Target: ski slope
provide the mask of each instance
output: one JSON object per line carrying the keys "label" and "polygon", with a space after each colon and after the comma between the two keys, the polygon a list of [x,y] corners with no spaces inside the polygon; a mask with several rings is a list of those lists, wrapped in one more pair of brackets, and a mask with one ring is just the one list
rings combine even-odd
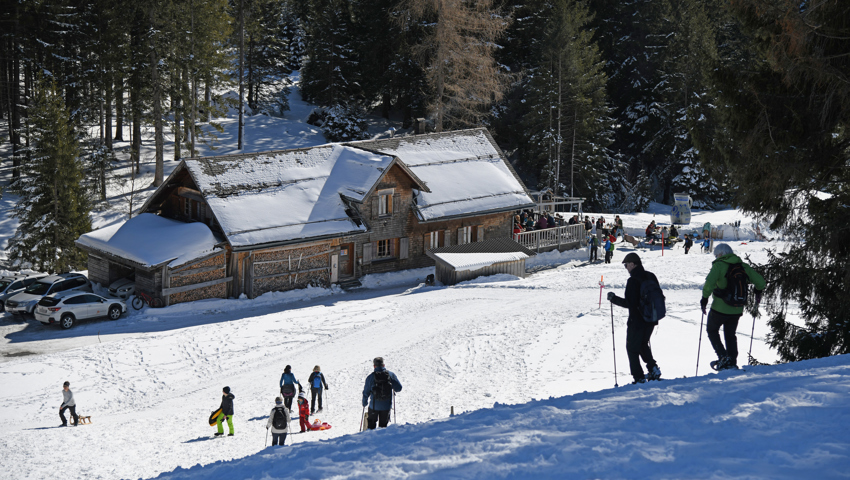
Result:
{"label": "ski slope", "polygon": [[[695,411],[717,411],[710,394],[703,405],[698,393],[728,374],[631,387],[625,350],[626,310],[614,309],[612,319],[608,302],[599,307],[599,276],[604,276],[603,298],[608,291],[623,292],[628,275],[620,260],[632,248],[620,245],[611,264],[586,264],[586,250],[541,255],[530,262],[530,275],[523,279],[507,275],[487,277],[449,287],[423,285],[427,269],[367,277],[364,288],[346,292],[337,288],[266,294],[258,299],[211,300],[134,313],[117,321],[92,321],[66,331],[2,317],[0,326],[3,336],[0,376],[9,387],[0,392],[0,407],[10,420],[0,425],[0,447],[5,453],[6,479],[52,478],[59,468],[64,478],[151,478],[172,470],[245,458],[251,468],[278,468],[275,460],[263,467],[265,422],[286,363],[303,383],[316,363],[328,377],[327,408],[317,417],[334,425],[332,430],[294,436],[284,455],[296,456],[305,470],[277,473],[275,478],[337,476],[334,469],[311,473],[310,455],[324,456],[322,447],[341,454],[340,475],[405,477],[419,471],[436,475],[445,468],[459,468],[451,475],[489,477],[504,463],[527,462],[559,472],[556,451],[604,450],[617,457],[643,457],[627,430],[593,446],[570,427],[580,415],[563,405],[577,405],[595,411],[583,398],[609,398],[610,419],[627,423],[630,417],[649,430],[654,421],[636,409],[696,403]],[[700,340],[699,293],[713,257],[680,249],[640,251],[647,269],[657,274],[667,296],[668,314],[652,338],[653,350],[665,378],[694,377]],[[359,429],[362,385],[373,357],[381,355],[405,386],[397,397],[396,426],[384,433],[349,436]],[[218,404],[225,384],[235,393],[235,437],[214,439],[205,419]],[[755,325],[753,355],[763,362],[773,362],[776,355],[765,346],[766,325],[745,315],[737,332],[745,364],[750,330]],[[70,380],[80,414],[93,416],[93,425],[58,429],[61,383]],[[468,435],[483,444],[464,453],[436,445],[402,445],[410,440],[441,437],[464,427],[468,421],[476,425]],[[711,421],[703,416],[691,426],[681,417],[669,444],[655,445],[658,432],[646,431],[645,448],[669,456],[689,430]],[[406,468],[394,468],[389,460],[367,471],[358,458],[385,447],[406,459]],[[765,242],[737,242],[735,249],[757,261],[766,260]],[[706,375],[714,355],[705,337],[701,343],[699,374]],[[599,463],[599,476],[617,476],[613,459]],[[433,422],[448,417],[452,406],[456,414],[476,411],[453,422]],[[539,456],[510,454],[540,446]],[[613,343],[615,347],[619,389],[611,391],[615,381]],[[197,467],[184,474],[219,475]],[[517,405],[516,410],[492,409],[495,404]],[[668,386],[683,392],[661,394]],[[504,418],[508,411],[520,414],[515,419]],[[791,456],[804,455],[804,449],[788,452]],[[627,225],[641,220],[624,216]],[[524,433],[520,424],[535,428]]]}

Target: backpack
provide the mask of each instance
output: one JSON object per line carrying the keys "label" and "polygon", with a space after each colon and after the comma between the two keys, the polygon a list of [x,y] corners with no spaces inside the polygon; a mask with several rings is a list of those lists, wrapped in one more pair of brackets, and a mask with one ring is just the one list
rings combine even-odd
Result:
{"label": "backpack", "polygon": [[374,372],[374,382],[372,392],[375,400],[390,400],[392,397],[393,391],[389,373],[388,371],[380,371],[378,372]]}
{"label": "backpack", "polygon": [[272,426],[277,430],[284,430],[287,428],[287,424],[285,411],[283,407],[276,407],[272,421]]}
{"label": "backpack", "polygon": [[640,311],[644,320],[649,323],[655,323],[666,316],[665,298],[659,284],[646,277],[640,287]]}
{"label": "backpack", "polygon": [[726,274],[727,288],[723,289],[716,288],[713,293],[726,304],[732,307],[743,307],[747,305],[749,279],[742,263],[730,264]]}

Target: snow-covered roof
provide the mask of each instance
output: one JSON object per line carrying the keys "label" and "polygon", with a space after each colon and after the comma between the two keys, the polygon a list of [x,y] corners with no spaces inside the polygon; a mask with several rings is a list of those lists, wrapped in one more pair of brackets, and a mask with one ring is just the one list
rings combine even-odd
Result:
{"label": "snow-covered roof", "polygon": [[109,226],[81,235],[76,242],[81,246],[121,257],[145,267],[153,267],[167,263],[171,267],[179,266],[214,252],[217,241],[212,231],[204,223],[186,223],[162,217],[149,213],[142,213],[122,223]]}
{"label": "snow-covered roof", "polygon": [[263,153],[247,156],[208,157],[185,160],[186,165],[233,247],[247,246],[298,239],[338,235],[366,231],[365,227],[354,222],[345,211],[347,207],[341,195],[360,202],[395,160],[392,156],[383,155],[342,145],[327,145],[308,149]]}
{"label": "snow-covered roof", "polygon": [[449,217],[526,208],[534,204],[523,184],[504,158],[501,151],[485,128],[467,130],[348,143],[348,145],[372,150],[398,157],[417,176],[429,186],[431,192],[419,192],[415,199],[416,214],[421,221],[434,221]]}
{"label": "snow-covered roof", "polygon": [[441,260],[452,267],[457,271],[472,271],[487,267],[497,263],[520,260],[530,257],[522,252],[501,252],[499,253],[434,253],[433,256]]}

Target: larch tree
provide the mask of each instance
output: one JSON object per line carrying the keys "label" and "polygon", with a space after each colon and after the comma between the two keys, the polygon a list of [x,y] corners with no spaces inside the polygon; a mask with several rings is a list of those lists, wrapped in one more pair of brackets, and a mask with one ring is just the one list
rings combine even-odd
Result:
{"label": "larch tree", "polygon": [[493,0],[408,0],[405,5],[412,21],[425,25],[427,29],[426,37],[414,49],[425,69],[427,81],[430,88],[428,110],[433,117],[436,130],[461,128],[479,125],[491,114],[490,105],[501,101],[509,84],[509,76],[495,60],[494,54],[499,47],[497,42],[509,25],[510,19],[493,8]]}

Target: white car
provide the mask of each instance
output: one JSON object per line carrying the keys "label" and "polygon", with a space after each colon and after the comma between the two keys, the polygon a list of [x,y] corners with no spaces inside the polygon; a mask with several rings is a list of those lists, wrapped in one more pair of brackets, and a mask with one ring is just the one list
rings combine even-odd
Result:
{"label": "white car", "polygon": [[47,276],[36,281],[29,285],[24,291],[14,295],[5,301],[5,307],[6,311],[14,315],[32,314],[37,304],[42,297],[62,291],[82,291],[91,292],[91,285],[86,276],[79,273],[63,273],[61,274]]}
{"label": "white car", "polygon": [[125,300],[134,294],[135,290],[135,281],[134,276],[131,277],[118,279],[111,284],[108,289],[109,295],[120,298]]}
{"label": "white car", "polygon": [[112,320],[117,320],[126,310],[126,305],[119,299],[108,299],[96,294],[77,291],[68,291],[46,296],[39,301],[34,313],[35,319],[46,325],[57,323],[64,329],[72,328],[79,320],[106,317]]}

